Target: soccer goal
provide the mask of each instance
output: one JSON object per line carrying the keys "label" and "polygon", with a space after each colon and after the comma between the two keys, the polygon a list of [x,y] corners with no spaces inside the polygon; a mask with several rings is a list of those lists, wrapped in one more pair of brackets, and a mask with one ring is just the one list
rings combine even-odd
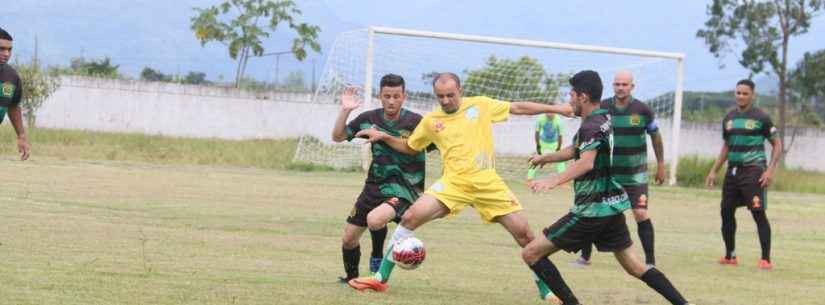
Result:
{"label": "soccer goal", "polygon": [[[383,74],[397,73],[406,79],[407,100],[404,107],[422,114],[432,110],[437,104],[432,93],[431,82],[434,72],[453,72],[460,75],[465,96],[483,95],[506,101],[532,101],[550,103],[565,100],[570,88],[566,80],[575,72],[587,69],[599,72],[605,85],[603,99],[612,96],[612,81],[614,73],[624,70],[634,73],[636,87],[633,96],[649,105],[654,112],[665,142],[665,155],[670,167],[670,184],[676,183],[682,103],[684,54],[674,53],[507,38],[432,32],[380,27],[372,27],[367,29],[345,32],[339,35],[329,53],[320,82],[311,104],[312,112],[301,128],[306,132],[299,141],[294,160],[342,168],[363,166],[369,163],[369,149],[359,143],[333,144],[330,135],[338,110],[339,97],[344,87],[353,86],[361,88],[363,105],[351,115],[350,120],[360,112],[380,107],[378,82]],[[513,179],[525,179],[527,168],[526,158],[536,151],[534,137],[536,116],[512,116],[507,122],[494,125],[494,140],[496,151],[496,168],[501,176]],[[579,124],[579,119],[564,119],[563,146],[568,145]],[[428,159],[428,170],[439,170],[438,157],[433,152]],[[650,147],[648,154],[649,162],[655,162],[655,155]]]}

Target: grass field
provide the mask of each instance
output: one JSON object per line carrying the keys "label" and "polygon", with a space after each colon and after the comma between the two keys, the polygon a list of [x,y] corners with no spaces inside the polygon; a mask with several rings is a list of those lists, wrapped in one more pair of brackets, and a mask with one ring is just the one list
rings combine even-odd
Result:
{"label": "grass field", "polygon": [[[92,156],[83,160],[40,156],[21,163],[7,152],[0,160],[0,178],[3,182],[0,212],[0,304],[539,304],[529,270],[520,260],[519,251],[507,233],[497,225],[482,225],[472,208],[464,211],[458,218],[430,223],[416,234],[427,244],[428,260],[416,271],[396,270],[388,293],[357,293],[334,282],[341,273],[340,236],[344,221],[363,180],[362,173],[300,172],[215,165],[158,164],[153,161],[114,161]],[[659,266],[685,295],[696,304],[821,304],[825,289],[825,230],[821,225],[825,215],[825,195],[771,192],[769,215],[773,230],[773,272],[756,269],[759,249],[753,222],[746,211],[739,210],[738,250],[740,267],[721,267],[714,262],[722,254],[718,210],[719,191],[676,188],[653,188],[651,200]],[[583,269],[568,266],[574,255],[560,253],[552,257],[584,304],[667,304],[641,282],[625,275],[609,254],[595,254],[593,266]],[[533,229],[537,231],[563,214],[572,202],[569,188],[543,195],[530,195],[521,184],[511,185],[524,204]],[[368,256],[369,243],[365,236],[361,251]]]}

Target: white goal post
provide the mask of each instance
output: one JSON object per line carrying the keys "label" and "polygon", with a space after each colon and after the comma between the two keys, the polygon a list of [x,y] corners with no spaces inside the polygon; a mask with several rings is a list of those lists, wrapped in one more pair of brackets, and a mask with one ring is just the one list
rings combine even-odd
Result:
{"label": "white goal post", "polygon": [[[656,79],[666,79],[668,88],[672,88],[672,97],[668,96],[668,102],[673,104],[666,107],[671,119],[670,136],[663,139],[670,144],[666,147],[666,158],[670,163],[670,185],[675,185],[678,165],[678,159],[683,93],[684,54],[633,49],[587,45],[472,35],[423,31],[384,27],[371,27],[360,32],[356,39],[351,32],[340,35],[332,49],[319,87],[314,99],[319,103],[325,103],[320,99],[335,100],[335,88],[339,88],[341,83],[361,85],[363,89],[364,107],[377,106],[374,102],[376,79],[388,71],[404,75],[405,71],[394,71],[416,69],[424,63],[414,62],[398,67],[379,69],[382,65],[388,66],[398,61],[404,61],[405,55],[411,58],[431,56],[435,54],[442,55],[437,50],[423,55],[402,52],[413,52],[405,49],[416,49],[419,45],[432,44],[436,49],[447,48],[436,44],[440,41],[453,44],[464,43],[502,47],[516,47],[520,50],[530,50],[539,49],[567,51],[590,54],[594,57],[603,54],[617,55],[623,58],[652,59],[675,62],[674,78],[657,76]],[[416,40],[407,44],[402,44],[394,40],[383,47],[381,52],[376,50],[378,37],[389,37],[401,39],[405,37]],[[574,68],[599,70],[588,66],[589,58],[582,58]],[[300,145],[295,159],[306,161],[302,156],[308,153],[307,148]],[[654,65],[650,70],[660,73],[669,73],[672,68],[658,68]],[[610,96],[610,86],[606,82],[604,96]],[[463,60],[462,56],[455,55],[456,60]],[[415,110],[427,111],[427,106]],[[613,63],[609,58],[601,61]],[[340,57],[347,60],[334,61]],[[649,63],[641,63],[636,66],[643,66]],[[400,54],[390,56],[388,52]],[[602,75],[603,79],[613,75]],[[327,83],[336,83],[336,85],[324,85]],[[646,85],[638,82],[641,86]]]}

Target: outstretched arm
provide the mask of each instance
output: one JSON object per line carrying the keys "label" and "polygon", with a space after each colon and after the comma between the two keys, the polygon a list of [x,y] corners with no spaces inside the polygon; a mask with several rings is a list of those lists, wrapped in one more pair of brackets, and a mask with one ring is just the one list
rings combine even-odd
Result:
{"label": "outstretched arm", "polygon": [[569,146],[563,149],[552,153],[541,155],[536,155],[531,157],[528,161],[531,166],[542,166],[548,163],[561,162],[569,160],[574,157],[575,149],[573,146]]}
{"label": "outstretched arm", "polygon": [[413,149],[407,144],[407,140],[400,138],[395,137],[387,134],[374,128],[362,130],[355,134],[355,137],[365,138],[368,142],[373,143],[380,141],[382,141],[388,145],[395,150],[402,153],[409,155],[414,155],[420,152]]}
{"label": "outstretched arm", "polygon": [[573,111],[569,104],[564,103],[562,104],[551,105],[547,104],[532,102],[511,102],[509,113],[517,115],[532,115],[544,113],[554,113],[569,117],[573,117]]}
{"label": "outstretched arm", "polygon": [[597,154],[597,150],[589,150],[582,153],[579,159],[572,163],[566,170],[558,175],[535,181],[530,183],[529,186],[533,192],[538,192],[552,189],[560,185],[587,173],[593,169],[595,159]]}

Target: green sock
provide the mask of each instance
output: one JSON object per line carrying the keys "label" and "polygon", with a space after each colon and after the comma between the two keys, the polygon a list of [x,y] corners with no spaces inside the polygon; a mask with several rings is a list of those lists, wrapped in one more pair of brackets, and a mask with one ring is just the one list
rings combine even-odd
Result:
{"label": "green sock", "polygon": [[528,169],[527,178],[531,180],[535,178],[537,170],[536,167],[532,167]]}
{"label": "green sock", "polygon": [[395,263],[391,260],[392,254],[392,250],[393,246],[391,244],[387,250],[382,260],[378,271],[372,276],[377,280],[383,282],[381,283],[386,283],[389,279],[391,273],[395,265]]}
{"label": "green sock", "polygon": [[539,278],[534,274],[533,273],[534,280],[537,286],[539,292],[539,296],[541,300],[545,300],[549,297],[553,296],[553,294],[549,288],[546,283],[545,283]]}

